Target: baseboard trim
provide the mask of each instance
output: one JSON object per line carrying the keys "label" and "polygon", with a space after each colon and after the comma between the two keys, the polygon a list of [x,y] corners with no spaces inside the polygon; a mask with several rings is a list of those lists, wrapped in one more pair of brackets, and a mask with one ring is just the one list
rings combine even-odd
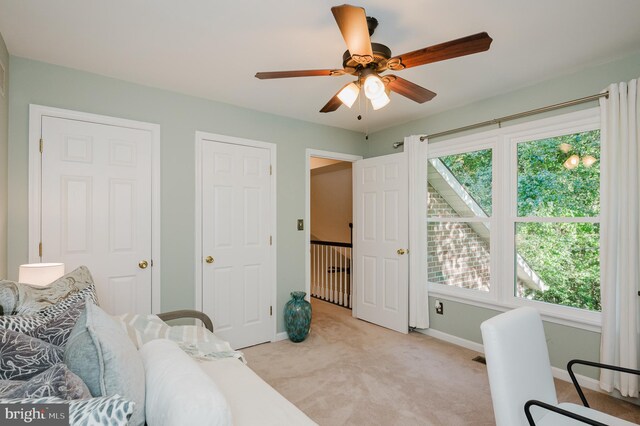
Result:
{"label": "baseboard trim", "polygon": [[[484,354],[484,349],[482,344],[475,342],[433,329],[416,329],[416,331],[431,337],[451,343],[480,353]],[[577,374],[576,373],[576,378],[581,386],[582,387],[595,391],[607,394],[609,394],[600,389],[598,380],[593,378]],[[566,370],[552,366],[552,375],[556,378],[571,383],[571,379],[568,372]]]}
{"label": "baseboard trim", "polygon": [[428,328],[430,329],[416,329],[417,332],[424,334],[428,336],[454,344],[462,347],[482,353],[484,353],[483,345],[472,341],[448,334],[441,331]]}
{"label": "baseboard trim", "polygon": [[276,333],[275,337],[272,341],[272,342],[276,342],[284,340],[287,340],[288,338],[287,332],[286,331],[284,332]]}
{"label": "baseboard trim", "polygon": [[[593,378],[577,374],[575,374],[576,378],[579,383],[581,387],[585,388],[602,393],[606,393],[599,386],[599,381]],[[556,378],[568,382],[572,382],[568,372],[567,371],[557,367],[552,367],[552,375]]]}

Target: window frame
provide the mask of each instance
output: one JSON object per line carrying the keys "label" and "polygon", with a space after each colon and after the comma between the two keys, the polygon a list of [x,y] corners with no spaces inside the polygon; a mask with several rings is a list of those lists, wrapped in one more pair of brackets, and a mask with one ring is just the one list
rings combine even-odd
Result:
{"label": "window frame", "polygon": [[[601,223],[601,216],[576,218],[562,217],[517,217],[517,144],[562,135],[600,129],[600,108],[596,107],[530,121],[484,132],[453,138],[430,144],[424,164],[431,158],[457,154],[485,149],[492,149],[492,214],[489,222],[491,230],[490,241],[490,292],[485,292],[428,282],[428,294],[472,305],[503,311],[522,306],[532,306],[538,309],[546,320],[593,331],[601,331],[602,313],[516,297],[515,292],[515,224],[522,222],[548,222],[557,223],[576,222]],[[484,221],[476,217],[456,219],[461,222]],[[601,176],[605,175],[604,166],[601,161],[600,166]],[[603,256],[600,252],[600,264],[602,269]],[[446,217],[439,221],[448,221]],[[506,262],[502,259],[514,259]],[[601,198],[603,184],[600,188]],[[599,279],[602,283],[602,272]],[[425,248],[427,243],[425,234]]]}
{"label": "window frame", "polygon": [[[490,268],[489,291],[483,291],[447,285],[433,282],[429,282],[429,292],[436,292],[439,294],[463,298],[475,298],[487,302],[492,302],[496,300],[497,296],[497,292],[495,284],[494,272],[496,269],[495,260],[495,256],[491,255],[489,263]],[[492,181],[495,187],[496,177],[496,151],[498,138],[492,135],[487,135],[488,137],[479,140],[453,146],[448,144],[441,149],[429,149],[427,161],[433,158],[438,158],[450,155],[454,155],[490,149],[492,154]],[[496,195],[493,187],[492,190],[492,215],[486,218],[476,216],[470,217],[429,217],[427,213],[427,224],[430,222],[439,222],[480,223],[484,222],[489,223],[490,233],[489,244],[491,254],[497,242],[494,230],[497,228],[495,209]]]}

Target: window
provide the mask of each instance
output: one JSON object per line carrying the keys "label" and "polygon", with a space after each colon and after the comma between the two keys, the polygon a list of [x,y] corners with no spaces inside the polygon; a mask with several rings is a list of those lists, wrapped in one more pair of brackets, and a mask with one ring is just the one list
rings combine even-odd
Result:
{"label": "window", "polygon": [[517,262],[526,261],[539,279],[534,282],[522,279],[516,275],[515,296],[577,308],[600,311],[599,223],[597,223],[600,209],[600,130],[591,130],[537,140],[517,143],[517,217],[515,224],[515,251]]}
{"label": "window", "polygon": [[492,149],[483,149],[474,151],[442,156],[429,159],[428,164],[427,212],[428,222],[427,228],[428,278],[430,283],[488,292],[491,286],[490,273],[490,225],[492,210]]}
{"label": "window", "polygon": [[430,144],[427,165],[427,250],[428,254],[427,275],[431,293],[485,306],[509,308],[520,305],[534,305],[545,315],[576,324],[598,325],[600,320],[600,150],[599,109],[594,109],[512,126],[483,133]]}

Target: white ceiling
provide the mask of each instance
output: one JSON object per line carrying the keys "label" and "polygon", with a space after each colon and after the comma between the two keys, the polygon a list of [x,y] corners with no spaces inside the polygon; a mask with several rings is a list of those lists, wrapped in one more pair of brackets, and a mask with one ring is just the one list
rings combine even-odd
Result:
{"label": "white ceiling", "polygon": [[640,49],[640,0],[389,0],[352,1],[380,21],[372,40],[390,46],[394,55],[484,31],[495,40],[487,52],[404,70],[397,75],[437,92],[433,101],[420,105],[394,93],[391,104],[379,111],[369,112],[366,120],[357,121],[357,106],[350,110],[343,106],[333,113],[321,114],[319,110],[351,77],[314,77],[261,81],[253,77],[257,71],[340,68],[345,45],[329,9],[340,1],[261,0],[215,1],[210,0],[0,0],[0,30],[11,54],[289,117],[354,130],[371,132],[512,90],[624,56]]}

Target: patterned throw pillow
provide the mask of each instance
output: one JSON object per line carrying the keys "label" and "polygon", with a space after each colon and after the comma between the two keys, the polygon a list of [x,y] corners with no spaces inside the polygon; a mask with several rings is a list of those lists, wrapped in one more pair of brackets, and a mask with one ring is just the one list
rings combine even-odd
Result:
{"label": "patterned throw pillow", "polygon": [[13,399],[6,399],[0,398],[0,403],[7,404],[38,404],[69,403],[69,422],[70,426],[87,426],[98,425],[121,426],[127,426],[134,409],[135,403],[127,400],[116,394],[112,396],[92,398],[81,400],[66,401],[56,397]]}
{"label": "patterned throw pillow", "polygon": [[[37,327],[26,334],[57,346],[61,348],[65,347],[69,336],[79,317],[85,308],[86,300],[80,300],[73,304],[56,316],[52,318],[47,318],[47,322]],[[59,304],[64,303],[67,301],[59,302]]]}
{"label": "patterned throw pillow", "polygon": [[5,314],[18,314],[25,315],[34,314],[41,310],[58,302],[72,294],[77,292],[93,284],[93,279],[88,269],[84,265],[80,267],[49,284],[45,286],[32,286],[27,284],[10,281],[0,281],[0,303],[2,306]]}
{"label": "patterned throw pillow", "polygon": [[4,395],[7,395],[11,393],[14,389],[18,387],[22,384],[24,383],[24,381],[18,380],[0,380],[0,398],[4,397]]}
{"label": "patterned throw pillow", "polygon": [[99,305],[97,298],[96,290],[94,284],[90,284],[89,286],[77,292],[71,294],[58,302],[39,311],[37,314],[47,318],[53,318],[67,311],[71,307],[81,301],[85,301],[88,297],[94,305]]}
{"label": "patterned throw pillow", "polygon": [[26,380],[46,370],[55,364],[63,362],[63,350],[59,347],[13,330],[0,329],[0,379],[5,380]]}
{"label": "patterned throw pillow", "polygon": [[36,315],[14,315],[0,316],[0,329],[5,329],[24,333],[28,333],[38,327],[46,324],[49,319],[40,315],[34,314]]}
{"label": "patterned throw pillow", "polygon": [[129,424],[129,420],[134,412],[135,403],[127,400],[116,394],[112,396],[92,398],[87,400],[73,401],[70,404],[70,425],[98,425],[125,426]]}
{"label": "patterned throw pillow", "polygon": [[87,387],[81,379],[67,368],[65,364],[59,363],[25,381],[13,380],[0,380],[0,397],[5,398],[29,398],[52,397],[58,397],[66,400],[91,398],[91,395]]}

